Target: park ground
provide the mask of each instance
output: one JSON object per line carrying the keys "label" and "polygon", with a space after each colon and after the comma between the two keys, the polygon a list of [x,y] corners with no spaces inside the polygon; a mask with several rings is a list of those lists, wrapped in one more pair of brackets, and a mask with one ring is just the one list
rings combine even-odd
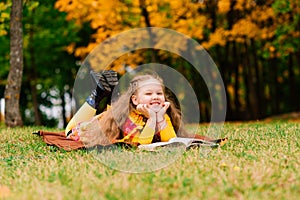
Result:
{"label": "park ground", "polygon": [[[234,123],[226,122],[223,127],[221,137],[229,137],[228,142],[222,147],[213,149],[206,153],[201,149],[193,149],[186,151],[167,166],[157,170],[143,173],[130,173],[118,170],[113,167],[106,165],[86,150],[66,151],[45,144],[39,136],[31,133],[37,130],[47,130],[56,131],[52,128],[40,127],[7,128],[2,125],[0,131],[0,199],[145,199],[262,199],[297,199],[300,195],[300,141],[299,137],[300,125],[300,120],[270,120]],[[199,127],[195,125],[188,125],[189,130],[204,134],[209,126],[204,124]],[[118,157],[111,154],[109,159],[114,160],[130,159],[125,157]],[[136,165],[140,163],[130,163]]]}

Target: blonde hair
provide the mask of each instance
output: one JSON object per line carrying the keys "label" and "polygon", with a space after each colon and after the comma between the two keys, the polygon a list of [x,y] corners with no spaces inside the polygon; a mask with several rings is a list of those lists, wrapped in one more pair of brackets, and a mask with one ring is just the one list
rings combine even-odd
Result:
{"label": "blonde hair", "polygon": [[[181,113],[180,109],[177,107],[175,102],[171,96],[166,93],[163,81],[157,74],[151,73],[153,74],[149,74],[137,75],[131,80],[128,88],[116,101],[112,103],[111,108],[104,112],[100,119],[98,121],[102,133],[89,133],[95,135],[92,140],[87,142],[86,146],[91,146],[99,144],[102,145],[106,145],[108,144],[103,144],[103,140],[104,141],[112,143],[117,139],[121,139],[122,135],[121,134],[121,128],[125,121],[128,117],[131,111],[135,110],[135,107],[131,99],[132,95],[135,94],[138,89],[143,82],[148,80],[153,79],[157,80],[161,85],[163,89],[165,96],[165,101],[170,102],[170,106],[166,113],[170,116],[170,118],[176,133],[181,135],[186,131],[182,128]],[[100,138],[104,136],[107,139]]]}

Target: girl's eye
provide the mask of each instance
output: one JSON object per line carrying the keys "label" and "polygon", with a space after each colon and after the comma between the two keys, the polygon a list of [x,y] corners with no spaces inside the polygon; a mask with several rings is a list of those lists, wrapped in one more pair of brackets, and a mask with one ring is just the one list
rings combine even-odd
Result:
{"label": "girl's eye", "polygon": [[146,95],[151,95],[153,93],[147,92]]}

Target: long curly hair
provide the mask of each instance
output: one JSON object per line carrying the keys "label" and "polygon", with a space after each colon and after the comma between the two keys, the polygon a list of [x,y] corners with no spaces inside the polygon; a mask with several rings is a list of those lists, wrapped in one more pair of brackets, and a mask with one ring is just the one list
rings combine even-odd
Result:
{"label": "long curly hair", "polygon": [[[164,87],[163,80],[155,73],[147,74],[137,75],[131,80],[127,89],[124,93],[119,96],[117,100],[112,103],[110,108],[102,114],[98,121],[99,129],[97,130],[102,132],[100,133],[95,133],[92,139],[87,142],[86,146],[91,146],[99,144],[104,145],[114,143],[115,139],[120,139],[123,137],[121,128],[125,121],[128,117],[131,111],[135,110],[135,107],[131,99],[132,95],[136,93],[136,92],[143,82],[148,80],[153,79],[157,80],[162,85],[165,96],[165,100],[170,103],[170,107],[168,108],[167,113],[170,117],[172,124],[177,135],[184,135],[186,132],[183,127],[181,112],[176,102],[172,96],[170,92],[166,92],[166,88]],[[121,87],[120,83],[118,87]],[[106,137],[105,139],[101,137]]]}

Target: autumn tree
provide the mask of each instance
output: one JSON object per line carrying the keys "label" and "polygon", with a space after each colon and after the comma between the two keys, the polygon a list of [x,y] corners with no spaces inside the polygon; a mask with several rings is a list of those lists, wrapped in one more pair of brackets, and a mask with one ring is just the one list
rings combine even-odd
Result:
{"label": "autumn tree", "polygon": [[[239,119],[259,119],[272,114],[276,114],[299,108],[296,102],[300,100],[296,86],[299,81],[296,77],[300,70],[295,67],[299,62],[299,6],[298,0],[266,0],[262,1],[236,0],[203,1],[181,0],[176,1],[158,0],[133,0],[125,1],[113,0],[108,2],[103,0],[57,0],[55,5],[57,9],[67,13],[67,20],[75,20],[78,25],[89,24],[94,31],[89,38],[88,44],[84,46],[74,42],[68,46],[68,52],[83,58],[100,43],[106,39],[126,30],[134,28],[151,26],[169,28],[185,34],[198,41],[210,54],[220,69],[224,82],[228,99],[228,119],[232,120]],[[177,57],[161,51],[156,51],[157,62],[168,63],[187,77],[192,84],[199,97],[201,105],[209,104],[207,95],[202,95],[204,85],[199,83],[199,77],[191,76],[193,72],[191,67],[186,63],[179,61]],[[125,55],[116,60],[113,67],[118,71],[123,72],[122,66],[126,64],[134,67],[150,60],[145,51],[137,51],[129,55]],[[288,102],[283,97],[288,94],[291,98]],[[182,44],[182,51],[188,51],[187,47]],[[210,107],[204,106],[204,110]]]}
{"label": "autumn tree", "polygon": [[[291,111],[290,106],[296,104],[297,94],[295,86],[297,85],[293,74],[297,71],[294,66],[297,61],[297,54],[295,50],[299,41],[299,1],[284,1],[276,0],[256,1],[238,0],[234,1],[226,0],[221,0],[214,3],[206,2],[207,7],[210,11],[207,14],[212,16],[212,27],[208,33],[208,40],[204,41],[203,45],[211,54],[215,59],[222,72],[228,96],[228,107],[230,119],[257,119],[265,117],[270,114],[277,114],[281,112]],[[294,96],[288,101],[294,101],[288,103],[284,98],[285,95]],[[284,77],[289,74],[289,78]],[[292,93],[288,93],[289,89]]]}
{"label": "autumn tree", "polygon": [[23,71],[23,49],[22,20],[22,16],[23,0],[16,0],[12,2],[11,14],[10,19],[10,52],[11,50],[10,59],[10,70],[7,81],[5,92],[5,121],[6,125],[10,127],[21,126],[23,125],[22,117],[21,117],[19,105],[21,87]]}
{"label": "autumn tree", "polygon": [[[23,5],[22,19],[23,27],[23,62],[24,68],[22,76],[22,84],[19,104],[21,116],[24,125],[39,125],[56,126],[59,120],[63,120],[65,125],[70,114],[63,108],[67,108],[67,102],[65,102],[71,94],[73,84],[78,66],[76,63],[76,58],[65,51],[66,46],[72,42],[80,42],[78,35],[86,35],[86,29],[79,30],[74,23],[65,21],[65,13],[62,13],[53,8],[55,0],[44,1],[35,0],[33,1],[25,1]],[[0,60],[1,64],[0,73],[0,98],[4,97],[4,87],[7,82],[4,78],[7,78],[10,66],[9,61],[10,50],[9,45],[10,40],[9,35],[9,25],[11,5],[11,1],[7,1],[0,4],[1,13],[0,18],[1,23],[0,28],[0,39],[1,43],[0,48]],[[53,107],[58,108],[62,113],[55,112],[49,114]]]}
{"label": "autumn tree", "polygon": [[[193,38],[203,38],[204,27],[210,25],[209,20],[206,16],[197,14],[199,9],[205,5],[195,3],[189,0],[178,1],[156,0],[152,1],[146,0],[121,1],[115,0],[107,2],[102,0],[98,1],[85,1],[77,0],[73,1],[58,0],[56,3],[56,8],[63,12],[67,12],[67,20],[75,20],[78,25],[88,23],[96,32],[90,36],[89,44],[85,46],[80,46],[75,43],[71,43],[68,48],[69,53],[79,56],[83,59],[98,45],[104,40],[124,31],[135,28],[154,26],[152,27],[163,27],[176,30]],[[192,81],[199,84],[200,80],[192,80],[196,76],[191,76],[189,72],[184,66],[188,66],[182,59],[179,63],[178,57],[167,52],[163,52],[159,50],[153,51],[156,53],[146,53],[150,50],[138,50],[122,56],[114,61],[111,67],[120,73],[124,73],[124,66],[135,67],[142,64],[154,61],[171,65],[179,70]],[[182,44],[176,44],[178,48],[183,52],[189,50]],[[200,95],[204,94],[202,89],[198,94]],[[169,42],[176,43],[176,39]],[[170,38],[165,38],[166,43]],[[133,42],[137,38],[132,38]],[[158,46],[160,41],[156,41]],[[108,54],[103,53],[103,57]]]}

